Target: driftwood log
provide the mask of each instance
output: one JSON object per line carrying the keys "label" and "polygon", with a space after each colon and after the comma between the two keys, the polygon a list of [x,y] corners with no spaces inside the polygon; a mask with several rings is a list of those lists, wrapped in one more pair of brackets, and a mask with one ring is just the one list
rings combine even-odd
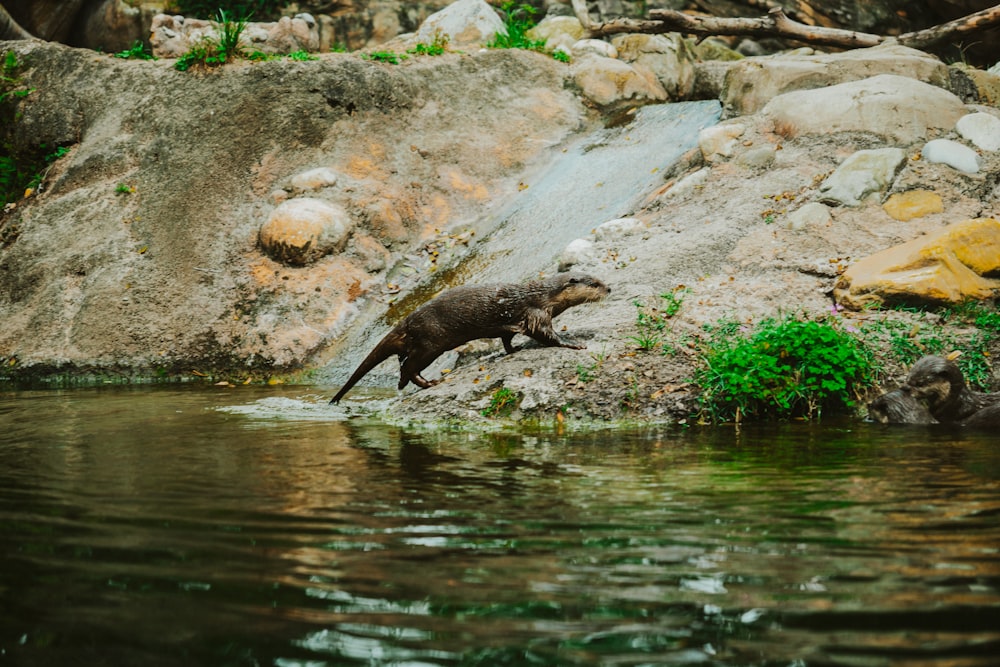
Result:
{"label": "driftwood log", "polygon": [[1000,4],[943,24],[893,37],[842,29],[807,25],[789,18],[780,7],[772,8],[765,17],[757,18],[724,18],[687,14],[673,10],[650,10],[647,19],[619,19],[598,23],[591,20],[585,0],[572,0],[573,11],[591,38],[623,33],[653,33],[679,32],[703,37],[723,36],[777,37],[811,44],[848,49],[869,47],[890,41],[914,48],[922,48],[1000,25]]}

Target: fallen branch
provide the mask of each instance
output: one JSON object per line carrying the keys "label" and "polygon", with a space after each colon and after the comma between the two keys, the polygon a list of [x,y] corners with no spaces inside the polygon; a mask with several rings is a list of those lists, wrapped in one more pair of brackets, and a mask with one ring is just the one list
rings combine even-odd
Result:
{"label": "fallen branch", "polygon": [[921,48],[955,37],[977,32],[1000,24],[1000,4],[938,26],[893,37],[842,29],[806,25],[789,18],[780,7],[772,8],[764,18],[724,18],[686,14],[675,10],[650,10],[647,20],[631,19],[618,19],[596,24],[590,17],[585,0],[571,0],[574,13],[591,38],[622,33],[654,33],[679,32],[703,37],[720,35],[782,38],[813,44],[848,49],[870,47],[892,40],[909,47]]}

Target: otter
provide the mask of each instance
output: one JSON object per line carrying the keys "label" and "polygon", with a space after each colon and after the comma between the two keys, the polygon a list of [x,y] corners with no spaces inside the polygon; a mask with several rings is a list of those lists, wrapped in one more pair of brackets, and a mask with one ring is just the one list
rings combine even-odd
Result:
{"label": "otter", "polygon": [[884,424],[925,424],[938,423],[925,406],[908,393],[901,389],[895,389],[878,397],[868,405],[869,416],[875,421]]}
{"label": "otter", "polygon": [[330,403],[337,403],[362,377],[387,358],[396,354],[400,361],[400,378],[397,389],[402,389],[410,382],[424,389],[434,384],[421,376],[421,372],[441,354],[469,341],[485,338],[500,338],[507,354],[514,353],[512,339],[517,334],[525,335],[546,346],[580,349],[585,347],[564,340],[557,335],[552,326],[552,320],[570,307],[600,300],[610,293],[610,289],[600,280],[581,273],[563,273],[552,277],[520,284],[491,284],[460,286],[449,290],[414,311],[389,331],[361,363]]}
{"label": "otter", "polygon": [[977,411],[961,422],[962,426],[975,429],[1000,429],[1000,400]]}
{"label": "otter", "polygon": [[954,362],[939,356],[926,356],[917,361],[912,367],[902,390],[918,400],[925,402],[932,416],[940,422],[945,423],[962,422],[987,406],[1000,403],[1000,393],[989,394],[973,391],[967,387],[963,374]]}

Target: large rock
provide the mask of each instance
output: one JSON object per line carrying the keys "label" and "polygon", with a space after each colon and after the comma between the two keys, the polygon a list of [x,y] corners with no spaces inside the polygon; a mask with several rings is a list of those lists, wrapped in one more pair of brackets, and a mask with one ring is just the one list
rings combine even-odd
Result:
{"label": "large rock", "polygon": [[621,106],[666,101],[668,97],[667,93],[654,75],[646,71],[642,71],[623,61],[595,55],[586,55],[573,63],[571,70],[572,80],[582,95],[604,111],[612,111]]}
{"label": "large rock", "polygon": [[991,218],[979,218],[953,224],[936,234],[911,241],[872,255],[853,264],[838,280],[834,290],[835,299],[842,305],[856,309],[872,305],[903,303],[956,304],[969,300],[1000,296],[1000,222]]}
{"label": "large rock", "polygon": [[907,159],[904,150],[897,148],[878,149],[857,151],[846,159],[819,187],[821,202],[850,206],[860,206],[870,195],[885,191],[892,183],[895,176],[904,165]]}
{"label": "large rock", "polygon": [[275,208],[261,228],[259,236],[262,248],[273,259],[292,265],[305,265],[330,253],[342,249],[351,230],[350,218],[342,208],[315,198],[303,197],[285,201]]}
{"label": "large rock", "polygon": [[506,29],[503,22],[498,15],[485,0],[459,0],[428,17],[421,25],[416,34],[417,42],[431,44],[438,35],[447,36],[451,45],[458,46],[480,45],[489,42],[498,34],[506,34]]}
{"label": "large rock", "polygon": [[822,88],[883,74],[892,74],[907,77],[945,88],[949,83],[948,66],[924,52],[896,45],[881,45],[872,48],[858,49],[836,54],[796,55],[750,58],[732,64],[728,68],[721,98],[728,113],[738,115],[753,113],[761,109],[776,96],[793,91]]}
{"label": "large rock", "polygon": [[558,49],[569,52],[574,43],[584,38],[585,31],[581,23],[576,17],[564,16],[546,16],[543,20],[529,30],[526,35],[530,39],[545,42],[545,50],[554,51]]}
{"label": "large rock", "polygon": [[832,132],[873,132],[901,145],[908,145],[934,134],[949,131],[966,112],[964,103],[955,95],[933,85],[908,77],[884,74],[862,80],[814,90],[792,92],[777,96],[764,107],[763,113],[771,118],[777,130],[787,136],[818,134],[828,134]]}
{"label": "large rock", "polygon": [[636,66],[649,70],[661,84],[671,100],[676,100],[688,97],[694,86],[694,58],[690,49],[684,39],[679,35],[626,34],[618,36],[612,40],[612,45],[617,49],[619,58]]}

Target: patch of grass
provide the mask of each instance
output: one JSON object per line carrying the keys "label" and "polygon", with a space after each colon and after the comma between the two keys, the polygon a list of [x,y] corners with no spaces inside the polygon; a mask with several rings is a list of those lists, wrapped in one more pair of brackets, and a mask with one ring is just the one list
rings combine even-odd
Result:
{"label": "patch of grass", "polygon": [[219,9],[217,17],[213,22],[217,37],[214,39],[206,38],[199,44],[193,46],[184,54],[178,58],[174,66],[179,71],[188,71],[193,65],[202,64],[208,66],[221,65],[233,59],[247,56],[245,50],[241,45],[242,35],[250,18],[246,13],[236,20],[223,9]]}
{"label": "patch of grass", "polygon": [[125,59],[152,60],[156,59],[151,53],[147,51],[146,47],[140,40],[135,40],[129,49],[124,50],[114,54],[114,58]]}
{"label": "patch of grass", "polygon": [[645,304],[639,301],[634,301],[633,305],[637,308],[637,316],[636,323],[637,335],[628,337],[632,341],[643,351],[651,351],[662,346],[664,333],[668,325],[668,321],[678,313],[689,290],[681,286],[671,292],[661,294],[659,306]]}
{"label": "patch of grass", "polygon": [[408,55],[389,51],[377,51],[370,53],[364,53],[360,55],[363,59],[391,64],[399,64],[408,58]]}
{"label": "patch of grass", "polygon": [[503,417],[508,417],[516,407],[521,398],[521,395],[505,387],[501,387],[494,391],[491,397],[489,405],[481,411],[481,415],[488,418]]}
{"label": "patch of grass", "polygon": [[527,32],[537,24],[533,18],[537,11],[534,7],[526,3],[518,3],[513,0],[509,0],[501,6],[501,12],[507,34],[497,33],[486,47],[499,49],[512,48],[540,51],[544,49],[544,41],[528,39]]}
{"label": "patch of grass", "polygon": [[788,316],[782,319],[768,319],[749,329],[732,320],[710,330],[710,337],[703,349],[703,365],[695,375],[703,390],[702,403],[704,412],[715,422],[723,422],[770,418],[817,418],[825,410],[849,408],[875,380],[877,365],[871,352],[857,336],[838,325],[838,320],[811,320]]}
{"label": "patch of grass", "polygon": [[437,30],[431,43],[429,44],[419,43],[413,48],[407,50],[407,53],[414,55],[435,56],[444,54],[448,49],[448,44],[450,40],[450,36]]}
{"label": "patch of grass", "polygon": [[[534,16],[537,12],[536,8],[526,3],[519,3],[514,0],[508,0],[500,7],[500,13],[503,19],[506,33],[497,33],[491,41],[486,44],[487,48],[502,49],[524,49],[545,53],[545,40],[534,40],[529,38],[527,34],[536,24]],[[562,51],[555,51],[550,54],[554,58],[562,62],[569,62],[569,55]]]}

